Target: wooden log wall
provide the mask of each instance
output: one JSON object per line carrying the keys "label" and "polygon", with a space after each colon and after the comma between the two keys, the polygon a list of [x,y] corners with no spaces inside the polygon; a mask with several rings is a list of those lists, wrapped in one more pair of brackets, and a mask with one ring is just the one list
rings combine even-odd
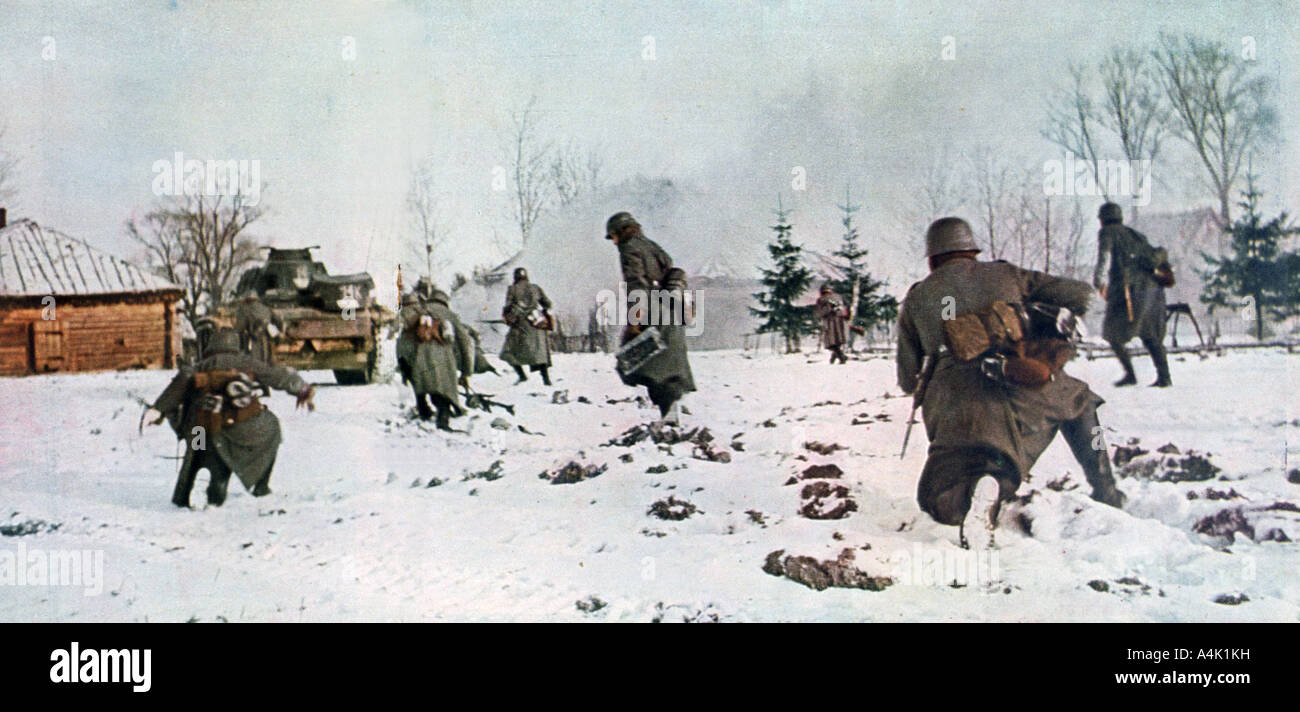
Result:
{"label": "wooden log wall", "polygon": [[38,300],[0,300],[0,375],[18,375],[40,372],[96,371],[141,368],[173,368],[180,345],[175,319],[170,313],[175,299],[167,294],[115,295],[56,298],[53,321],[43,319],[44,308]]}

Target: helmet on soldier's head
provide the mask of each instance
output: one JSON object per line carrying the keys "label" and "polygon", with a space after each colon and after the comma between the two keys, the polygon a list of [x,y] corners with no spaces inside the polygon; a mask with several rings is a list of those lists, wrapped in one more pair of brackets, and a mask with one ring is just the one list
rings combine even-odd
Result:
{"label": "helmet on soldier's head", "polygon": [[1123,219],[1122,210],[1120,206],[1112,202],[1106,202],[1099,208],[1098,217],[1103,224],[1118,223],[1122,223]]}
{"label": "helmet on soldier's head", "polygon": [[833,292],[833,288],[830,282],[824,282],[820,288],[820,294],[827,294]]}
{"label": "helmet on soldier's head", "polygon": [[606,239],[610,239],[612,236],[616,235],[624,228],[631,225],[635,225],[639,226],[639,224],[629,212],[618,212],[613,215],[607,220],[606,229]]}
{"label": "helmet on soldier's head", "polygon": [[209,338],[206,345],[203,356],[206,357],[217,353],[226,352],[238,353],[241,349],[239,334],[232,329],[226,328],[218,328]]}
{"label": "helmet on soldier's head", "polygon": [[519,267],[514,270],[513,275],[514,281],[519,281],[523,279],[527,279],[528,275],[526,269],[522,267]]}
{"label": "helmet on soldier's head", "polygon": [[442,304],[444,306],[449,306],[450,296],[445,292],[435,288],[429,298],[430,301]]}
{"label": "helmet on soldier's head", "polygon": [[974,239],[973,233],[969,225],[965,220],[955,217],[945,217],[932,222],[925,235],[926,258],[951,252],[966,251],[981,251]]}

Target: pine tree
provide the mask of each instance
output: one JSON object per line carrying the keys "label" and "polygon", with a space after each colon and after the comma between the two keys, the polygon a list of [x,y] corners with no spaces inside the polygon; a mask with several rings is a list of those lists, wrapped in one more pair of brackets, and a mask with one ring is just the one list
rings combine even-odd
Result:
{"label": "pine tree", "polygon": [[[854,285],[858,284],[858,297],[853,324],[864,329],[869,329],[879,324],[890,322],[897,318],[899,304],[893,296],[880,292],[888,283],[873,279],[866,269],[866,257],[869,252],[858,244],[859,234],[853,223],[853,214],[861,208],[853,203],[846,185],[846,199],[843,205],[838,206],[844,214],[841,220],[845,230],[840,248],[832,254],[841,260],[846,278],[832,284],[832,288],[843,298],[845,304],[852,305]],[[850,332],[849,336],[851,345],[854,334]]]}
{"label": "pine tree", "polygon": [[772,259],[772,267],[761,270],[763,284],[767,291],[753,294],[758,303],[758,307],[749,310],[762,321],[757,333],[780,333],[785,341],[787,354],[799,352],[801,337],[814,332],[812,312],[809,308],[797,306],[794,302],[805,293],[812,281],[812,272],[801,263],[802,247],[791,241],[792,226],[778,196],[777,224],[771,228],[776,234],[768,249]]}
{"label": "pine tree", "polygon": [[1263,340],[1263,317],[1265,313],[1279,320],[1300,314],[1300,251],[1282,250],[1285,239],[1300,233],[1300,227],[1290,224],[1286,211],[1266,222],[1260,214],[1258,204],[1262,194],[1255,188],[1254,175],[1248,174],[1242,202],[1237,203],[1245,212],[1225,230],[1232,236],[1229,256],[1217,258],[1201,253],[1210,268],[1200,273],[1206,281],[1200,301],[1215,307],[1239,307],[1243,298],[1248,300],[1246,307],[1253,315],[1257,340]]}

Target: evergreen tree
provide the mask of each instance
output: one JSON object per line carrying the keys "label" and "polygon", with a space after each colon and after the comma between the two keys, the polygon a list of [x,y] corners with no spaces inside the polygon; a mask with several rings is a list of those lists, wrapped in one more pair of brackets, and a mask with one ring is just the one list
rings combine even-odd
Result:
{"label": "evergreen tree", "polygon": [[[845,230],[840,248],[832,254],[841,260],[847,279],[833,283],[832,287],[852,309],[854,285],[858,284],[858,297],[853,324],[864,329],[869,329],[879,324],[890,322],[897,318],[899,305],[894,296],[880,293],[888,283],[873,279],[866,268],[866,257],[869,252],[858,244],[859,234],[853,223],[853,214],[861,208],[852,204],[848,188],[846,185],[846,202],[839,207],[844,214],[841,220]],[[849,337],[851,346],[854,335],[851,331]]]}
{"label": "evergreen tree", "polygon": [[771,228],[776,234],[768,249],[772,259],[772,267],[761,270],[763,284],[767,291],[753,294],[760,306],[749,310],[761,320],[757,333],[780,333],[785,341],[787,353],[799,352],[801,337],[814,332],[812,309],[794,304],[805,293],[812,281],[812,273],[802,262],[802,247],[791,241],[792,226],[778,196],[777,224]]}
{"label": "evergreen tree", "polygon": [[1201,253],[1210,268],[1200,273],[1206,281],[1200,300],[1212,307],[1239,307],[1243,299],[1249,300],[1246,307],[1253,312],[1257,340],[1263,340],[1263,318],[1266,313],[1278,321],[1300,314],[1300,252],[1283,250],[1284,240],[1300,233],[1300,228],[1289,223],[1286,211],[1266,222],[1260,214],[1258,204],[1262,194],[1256,190],[1253,175],[1248,174],[1242,202],[1237,203],[1245,212],[1225,230],[1232,235],[1230,254],[1220,259]]}

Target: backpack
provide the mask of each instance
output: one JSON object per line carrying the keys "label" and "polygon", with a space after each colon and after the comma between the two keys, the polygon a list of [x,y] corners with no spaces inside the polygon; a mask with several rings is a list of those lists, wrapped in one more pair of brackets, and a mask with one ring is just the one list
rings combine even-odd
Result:
{"label": "backpack", "polygon": [[1076,319],[1067,309],[1033,302],[1027,311],[1019,305],[998,301],[983,309],[965,313],[943,323],[945,343],[958,361],[981,359],[981,371],[992,379],[1030,388],[1038,388],[1050,381],[1076,353],[1070,339],[1075,335]]}
{"label": "backpack", "polygon": [[435,342],[441,344],[449,342],[448,334],[450,326],[437,317],[427,313],[416,313],[409,316],[405,328],[413,330],[417,343],[426,343]]}
{"label": "backpack", "polygon": [[1144,234],[1130,227],[1128,229],[1132,235],[1125,251],[1131,264],[1135,264],[1144,272],[1152,276],[1159,286],[1168,288],[1174,286],[1176,281],[1169,260],[1168,252],[1165,248],[1153,246]]}

